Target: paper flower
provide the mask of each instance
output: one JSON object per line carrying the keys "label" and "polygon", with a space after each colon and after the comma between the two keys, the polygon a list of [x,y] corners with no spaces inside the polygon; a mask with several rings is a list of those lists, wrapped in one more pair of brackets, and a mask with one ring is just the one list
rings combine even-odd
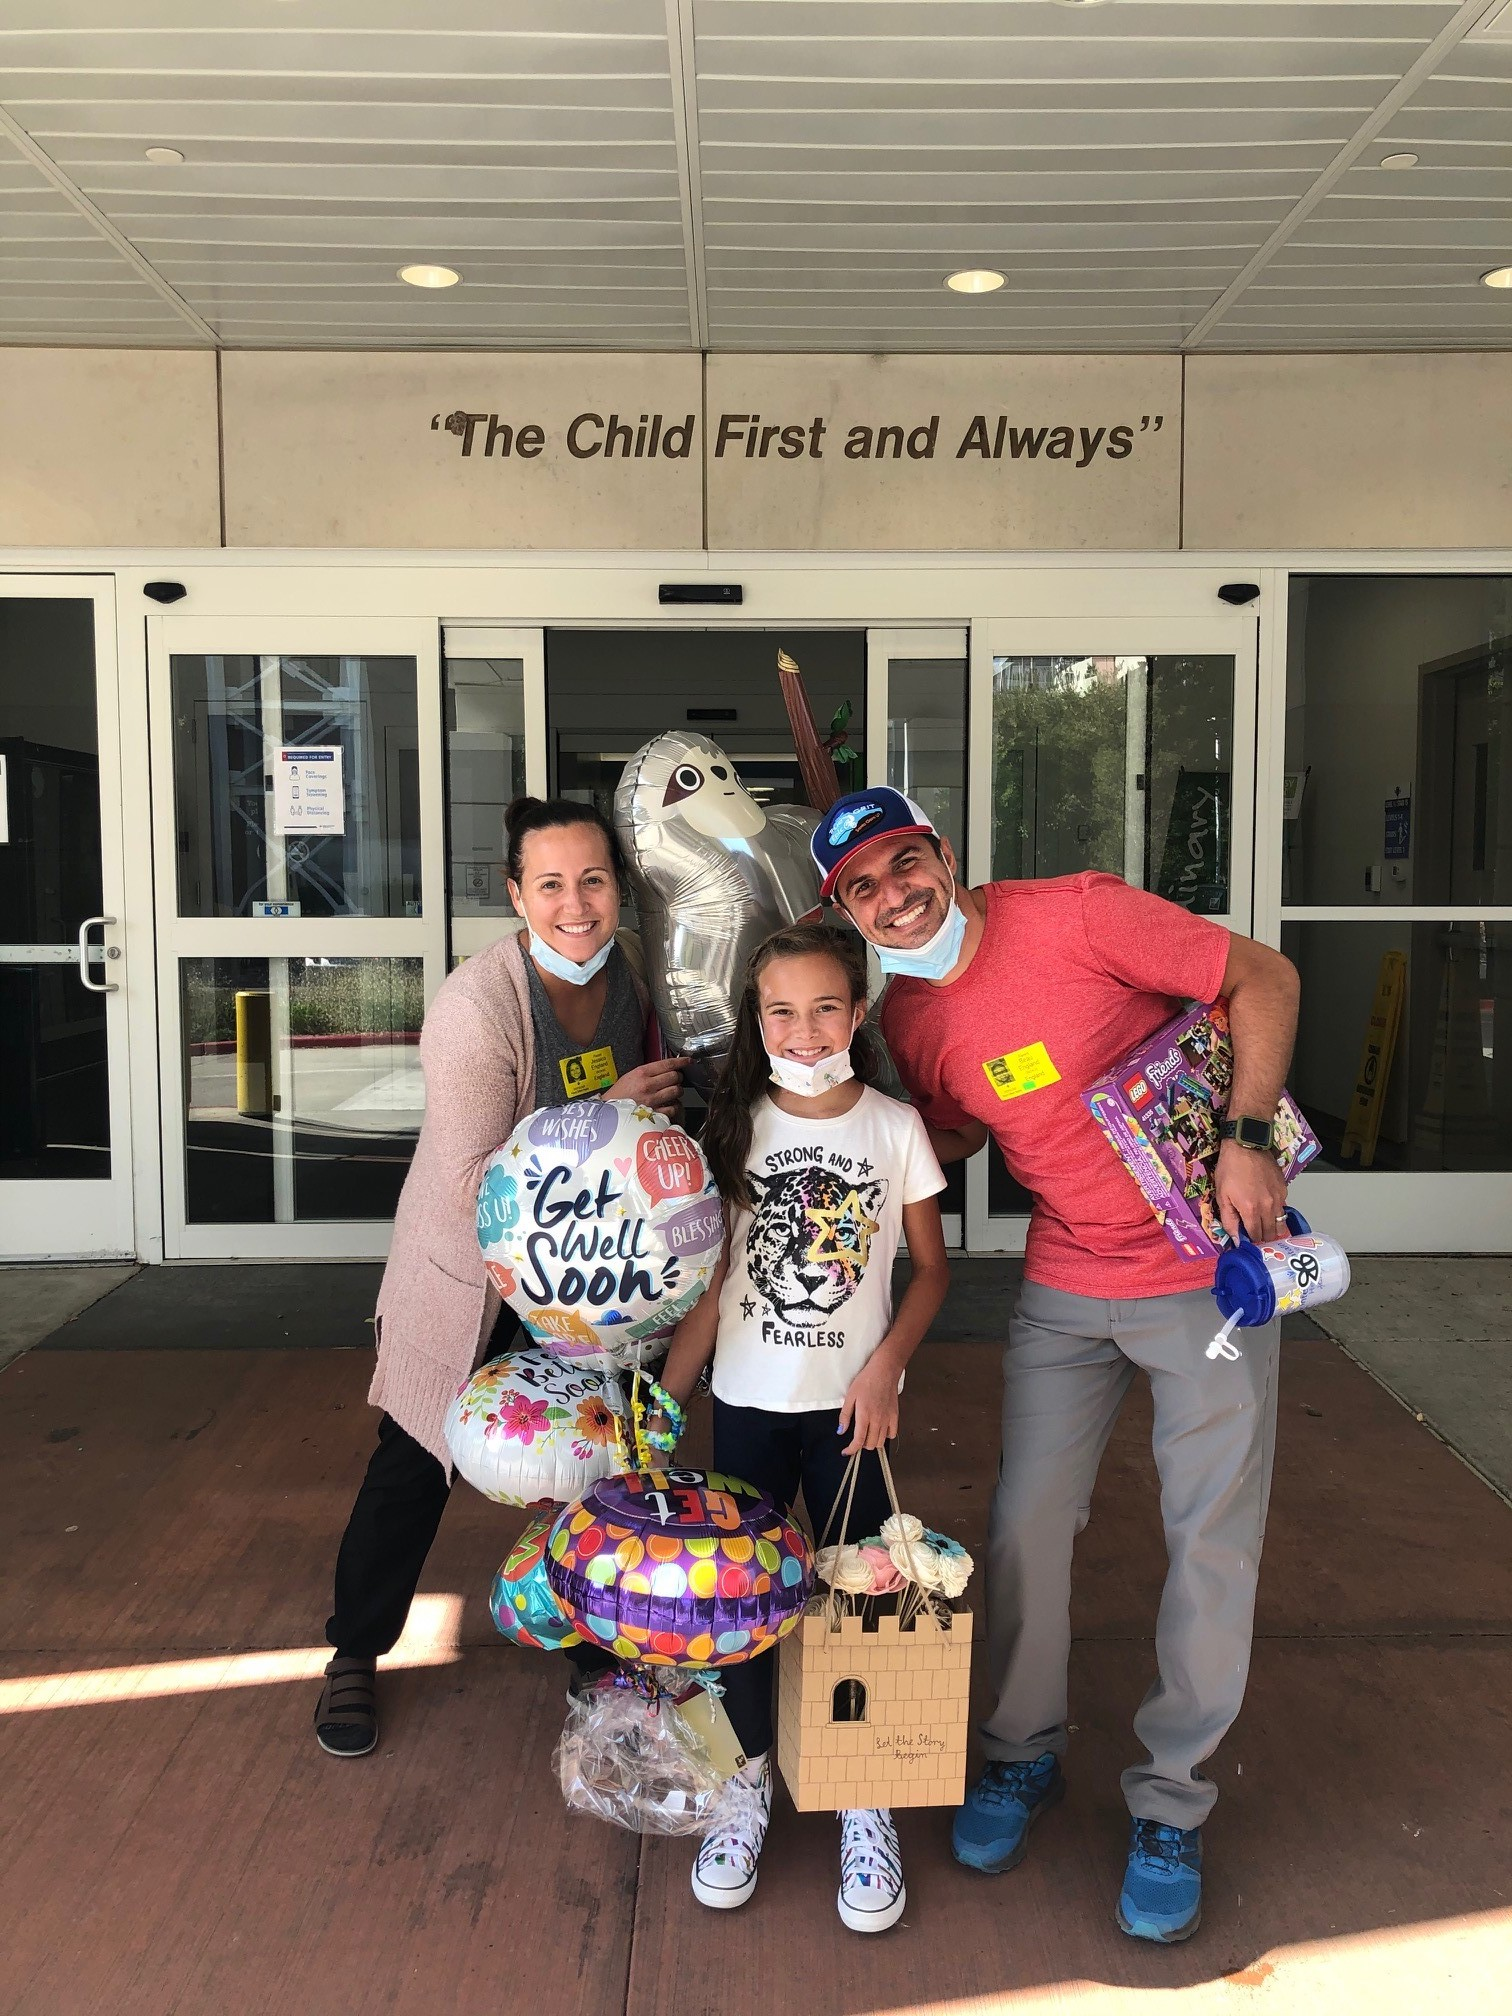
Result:
{"label": "paper flower", "polygon": [[969,1579],[972,1567],[971,1558],[963,1552],[957,1554],[938,1555],[941,1593],[948,1598],[953,1599],[963,1595]]}
{"label": "paper flower", "polygon": [[924,1536],[925,1529],[921,1520],[914,1515],[905,1513],[895,1513],[882,1522],[881,1535],[882,1543],[890,1548],[901,1540],[917,1541]]}
{"label": "paper flower", "polygon": [[838,1593],[850,1595],[872,1594],[872,1566],[862,1558],[860,1549],[853,1545],[823,1548],[815,1559],[818,1576]]}
{"label": "paper flower", "polygon": [[897,1539],[889,1547],[890,1558],[902,1576],[927,1592],[941,1588],[941,1557],[920,1539]]}
{"label": "paper flower", "polygon": [[886,1549],[879,1544],[862,1543],[858,1550],[862,1560],[868,1567],[872,1577],[870,1585],[871,1593],[879,1595],[896,1592],[903,1585],[903,1578]]}

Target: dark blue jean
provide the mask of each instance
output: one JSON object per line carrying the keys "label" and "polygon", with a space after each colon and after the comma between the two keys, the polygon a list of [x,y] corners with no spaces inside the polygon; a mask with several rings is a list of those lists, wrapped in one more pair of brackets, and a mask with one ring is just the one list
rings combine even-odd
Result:
{"label": "dark blue jean", "polygon": [[[816,1546],[820,1543],[841,1490],[850,1459],[841,1452],[850,1438],[837,1432],[838,1409],[785,1413],[730,1405],[715,1397],[713,1403],[714,1469],[764,1490],[783,1513],[790,1512],[801,1487]],[[756,1757],[770,1749],[773,1740],[772,1697],[778,1654],[769,1651],[748,1662],[718,1669],[729,1719],[747,1756]],[[864,1453],[845,1532],[839,1532],[843,1499],[827,1544],[874,1536],[892,1508],[876,1452]]]}

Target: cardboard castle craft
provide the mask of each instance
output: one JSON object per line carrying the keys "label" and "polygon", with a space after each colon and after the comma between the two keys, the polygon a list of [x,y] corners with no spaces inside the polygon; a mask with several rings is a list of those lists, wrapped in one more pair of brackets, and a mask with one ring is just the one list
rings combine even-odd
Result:
{"label": "cardboard castle craft", "polygon": [[[1188,1260],[1214,1259],[1230,1243],[1217,1214],[1211,1177],[1219,1146],[1218,1125],[1226,1107],[1233,1071],[1227,1004],[1223,1000],[1190,1008],[1155,1032],[1111,1072],[1093,1082],[1081,1095],[1089,1112],[1143,1194],[1172,1243]],[[1274,1117],[1276,1161],[1288,1182],[1318,1155],[1320,1144],[1291,1096],[1284,1091]]]}

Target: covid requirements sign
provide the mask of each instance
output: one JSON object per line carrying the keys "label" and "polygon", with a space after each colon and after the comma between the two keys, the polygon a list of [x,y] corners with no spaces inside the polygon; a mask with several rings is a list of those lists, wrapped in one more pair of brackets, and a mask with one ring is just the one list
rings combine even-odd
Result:
{"label": "covid requirements sign", "polygon": [[344,831],[343,752],[339,745],[327,746],[281,745],[274,773],[273,831],[282,835],[341,835]]}

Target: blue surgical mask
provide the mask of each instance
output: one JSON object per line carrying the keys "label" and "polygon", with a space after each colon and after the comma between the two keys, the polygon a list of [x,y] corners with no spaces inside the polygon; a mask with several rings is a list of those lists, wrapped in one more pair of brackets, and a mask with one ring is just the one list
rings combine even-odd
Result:
{"label": "blue surgical mask", "polygon": [[581,986],[592,980],[604,967],[614,946],[613,936],[583,963],[573,962],[531,930],[529,934],[529,949],[531,956],[544,971],[568,983]]}
{"label": "blue surgical mask", "polygon": [[958,902],[952,901],[945,920],[935,934],[922,946],[912,949],[875,946],[883,973],[920,978],[929,981],[942,981],[959,960],[966,928],[966,916]]}

